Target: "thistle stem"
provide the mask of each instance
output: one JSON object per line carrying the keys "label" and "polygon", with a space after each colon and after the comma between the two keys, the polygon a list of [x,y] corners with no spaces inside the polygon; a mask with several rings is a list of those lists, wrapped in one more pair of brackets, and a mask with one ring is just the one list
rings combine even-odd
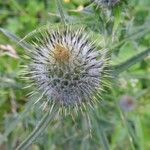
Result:
{"label": "thistle stem", "polygon": [[128,139],[130,144],[131,150],[135,150],[135,148],[132,136],[129,128],[127,119],[125,115],[121,109],[120,108],[116,100],[115,101],[119,114],[120,114],[120,117],[125,128],[126,128]]}
{"label": "thistle stem", "polygon": [[101,140],[101,142],[103,146],[103,150],[109,150],[109,145],[106,135],[104,130],[103,132],[104,128],[103,130],[100,124],[99,128],[101,129],[99,129]]}
{"label": "thistle stem", "polygon": [[57,109],[55,107],[53,111],[50,110],[52,109],[49,109],[49,110],[43,117],[39,123],[28,137],[15,149],[17,150],[24,150],[28,148],[33,142],[44,130],[52,120],[54,117],[56,113]]}
{"label": "thistle stem", "polygon": [[109,143],[104,129],[101,125],[101,124],[98,123],[98,114],[93,111],[91,112],[93,112],[93,116],[97,116],[96,117],[92,117],[93,121],[94,126],[95,124],[95,129],[99,139],[102,145],[103,149],[104,150],[110,150]]}
{"label": "thistle stem", "polygon": [[61,0],[56,0],[57,5],[59,13],[60,16],[62,21],[64,24],[65,26],[66,24],[66,22],[64,13],[62,8],[62,4]]}

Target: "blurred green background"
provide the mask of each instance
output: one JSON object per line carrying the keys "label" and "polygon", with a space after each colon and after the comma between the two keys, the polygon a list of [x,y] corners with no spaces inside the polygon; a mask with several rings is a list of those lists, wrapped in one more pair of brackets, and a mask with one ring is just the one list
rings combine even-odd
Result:
{"label": "blurred green background", "polygon": [[[105,141],[107,141],[111,150],[150,150],[150,61],[150,55],[142,60],[109,81],[110,88],[105,88],[105,92],[103,93],[101,102],[98,106],[93,117],[97,121],[91,121],[90,131],[87,121],[86,116],[80,115],[73,120],[68,116],[63,116],[59,120],[55,119],[47,130],[43,131],[42,136],[37,139],[35,144],[32,145],[31,149],[36,150],[60,150],[64,149],[73,150],[103,150],[107,149]],[[100,46],[111,50],[111,60],[110,65],[118,65],[122,63],[150,47],[150,0],[122,0],[113,8],[109,10],[97,7],[88,0],[63,0],[62,3],[65,16],[68,24],[77,24],[80,26],[84,25],[94,34],[93,39],[97,38]],[[21,79],[20,74],[23,65],[26,63],[24,59],[25,55],[25,51],[1,32],[0,35],[0,150],[13,150],[34,128],[44,113],[42,111],[38,105],[32,107],[32,102],[36,97],[30,98],[26,95],[33,89],[22,89],[28,84]],[[48,24],[53,25],[60,23],[61,19],[59,14],[55,0],[0,0],[0,27],[9,31],[22,38],[36,29]]]}

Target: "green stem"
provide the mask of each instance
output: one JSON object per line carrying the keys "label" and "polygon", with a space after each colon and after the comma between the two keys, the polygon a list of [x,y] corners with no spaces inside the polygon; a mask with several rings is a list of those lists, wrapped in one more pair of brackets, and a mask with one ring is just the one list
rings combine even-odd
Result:
{"label": "green stem", "polygon": [[66,25],[66,21],[64,13],[62,8],[62,4],[61,0],[56,0],[57,5],[58,9],[61,19],[64,24],[65,25]]}
{"label": "green stem", "polygon": [[129,127],[127,119],[124,113],[120,110],[119,105],[118,107],[120,114],[120,116],[125,127],[126,127],[127,133],[127,134],[131,148],[133,150],[135,150],[135,148],[132,135],[131,136],[131,131]]}
{"label": "green stem", "polygon": [[120,118],[122,121],[123,126],[126,128],[127,134],[127,135],[129,142],[131,150],[135,150],[135,148],[133,140],[129,127],[127,119],[125,114],[124,113],[121,109],[119,105],[116,97],[116,94],[113,90],[113,96],[115,101],[116,107],[119,113]]}
{"label": "green stem", "polygon": [[100,124],[99,128],[101,129],[99,129],[101,140],[103,146],[103,150],[109,150],[109,144],[106,136],[105,133],[102,128]]}
{"label": "green stem", "polygon": [[130,67],[135,64],[141,61],[147,56],[150,54],[150,48],[140,53],[135,56],[134,56],[126,61],[119,65],[113,66],[113,75],[116,76],[123,72],[124,71],[125,71]]}
{"label": "green stem", "polygon": [[51,109],[49,109],[49,110],[43,117],[39,123],[28,137],[15,149],[17,150],[24,150],[28,148],[33,142],[44,130],[48,125],[55,115],[57,110],[55,107],[54,109],[51,113]]}
{"label": "green stem", "polygon": [[44,1],[44,6],[47,11],[48,5],[48,0],[44,0],[43,3]]}
{"label": "green stem", "polygon": [[96,117],[92,117],[93,121],[93,123],[95,126],[95,128],[97,132],[96,132],[101,143],[103,148],[103,150],[110,150],[109,145],[109,143],[107,137],[105,133],[105,131],[101,125],[101,124],[98,123],[98,115],[99,114],[95,113],[96,112],[92,110],[93,115],[92,113],[92,115]]}

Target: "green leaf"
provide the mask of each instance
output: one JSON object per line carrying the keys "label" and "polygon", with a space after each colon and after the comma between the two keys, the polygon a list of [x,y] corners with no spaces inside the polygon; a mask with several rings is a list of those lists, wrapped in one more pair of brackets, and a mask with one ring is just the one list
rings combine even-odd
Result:
{"label": "green leaf", "polygon": [[23,48],[29,51],[32,49],[33,49],[35,48],[31,45],[30,45],[24,41],[22,41],[22,39],[9,31],[5,29],[1,28],[0,27],[0,31],[9,38],[13,41],[19,45]]}
{"label": "green leaf", "polygon": [[150,54],[150,49],[148,49],[140,53],[135,56],[134,56],[126,61],[119,65],[114,66],[113,69],[113,75],[116,76],[123,72],[124,70],[125,72],[128,68],[141,61]]}

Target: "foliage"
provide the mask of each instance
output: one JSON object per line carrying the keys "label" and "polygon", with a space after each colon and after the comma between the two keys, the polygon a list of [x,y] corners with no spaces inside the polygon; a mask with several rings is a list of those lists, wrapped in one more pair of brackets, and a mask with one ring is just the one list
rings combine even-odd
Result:
{"label": "foliage", "polygon": [[[91,124],[87,122],[87,117],[84,113],[74,118],[74,121],[71,116],[62,116],[58,119],[54,118],[49,126],[32,146],[32,149],[48,150],[49,149],[88,149],[135,150],[150,150],[150,136],[149,132],[150,120],[150,106],[149,102],[150,96],[150,59],[149,55],[150,51],[150,0],[121,0],[117,5],[112,8],[99,8],[89,0],[64,0],[62,3],[62,8],[67,24],[72,24],[75,26],[85,26],[87,31],[92,34],[92,38],[97,41],[100,46],[109,50],[111,59],[110,65],[112,69],[110,73],[112,77],[109,82],[109,87],[105,87],[100,104],[90,114]],[[24,1],[20,0],[6,0],[0,2],[0,45],[11,45],[16,52],[17,57],[12,57],[12,55],[6,55],[12,51],[6,51],[0,47],[0,149],[6,149],[10,150],[15,148],[31,132],[41,119],[45,112],[41,111],[40,104],[33,105],[34,101],[41,95],[34,96],[31,98],[26,95],[33,90],[23,88],[29,84],[21,80],[20,72],[23,70],[22,65],[26,64],[25,57],[26,50],[31,48],[23,41],[28,40],[36,33],[32,31],[43,30],[47,25],[52,28],[57,24],[62,24],[62,16],[59,12],[61,8],[57,7],[56,0],[28,0]],[[119,103],[123,95],[132,96],[135,106],[131,111],[125,111]],[[23,42],[17,43],[22,39]]]}

